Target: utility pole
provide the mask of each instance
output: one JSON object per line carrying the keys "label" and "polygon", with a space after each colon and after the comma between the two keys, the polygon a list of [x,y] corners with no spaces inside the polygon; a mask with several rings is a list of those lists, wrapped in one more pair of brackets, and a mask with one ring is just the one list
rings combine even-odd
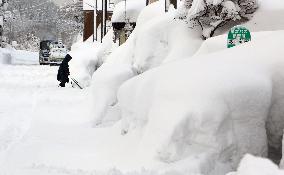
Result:
{"label": "utility pole", "polygon": [[106,35],[107,31],[106,32],[107,23],[108,9],[107,0],[103,0],[106,1],[104,3],[105,7],[104,20],[104,37]]}
{"label": "utility pole", "polygon": [[107,0],[101,0],[102,4],[102,12],[101,16],[102,14],[101,23],[101,43],[103,39],[103,38],[106,34],[106,30],[107,16],[107,12],[108,8],[107,4]]}
{"label": "utility pole", "polygon": [[94,20],[93,19],[94,23],[94,27],[92,28],[94,28],[93,33],[93,43],[96,39],[97,42],[97,0],[93,0],[95,1],[94,8],[94,18],[93,16]]}
{"label": "utility pole", "polygon": [[104,0],[101,0],[101,9],[102,7],[101,16],[101,44],[103,39],[104,33]]}

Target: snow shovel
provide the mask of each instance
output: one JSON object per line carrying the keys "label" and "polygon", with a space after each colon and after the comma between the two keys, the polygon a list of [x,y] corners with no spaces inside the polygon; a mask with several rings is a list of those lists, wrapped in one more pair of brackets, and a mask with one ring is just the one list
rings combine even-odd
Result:
{"label": "snow shovel", "polygon": [[72,78],[71,79],[80,89],[84,89],[79,85],[79,83],[76,79]]}

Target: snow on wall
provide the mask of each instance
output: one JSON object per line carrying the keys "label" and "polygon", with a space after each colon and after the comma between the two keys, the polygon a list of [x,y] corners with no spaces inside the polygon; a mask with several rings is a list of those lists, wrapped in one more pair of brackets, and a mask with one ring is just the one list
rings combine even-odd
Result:
{"label": "snow on wall", "polygon": [[[234,48],[179,61],[170,63],[133,78],[121,86],[118,97],[118,104],[122,109],[123,133],[130,133],[138,128],[142,128],[143,137],[140,143],[140,151],[151,158],[172,164],[174,168],[183,174],[198,173],[209,175],[218,175],[228,173],[231,168],[235,168],[244,154],[249,153],[260,156],[267,156],[268,150],[267,144],[273,143],[281,147],[281,137],[283,133],[283,112],[280,106],[284,103],[282,99],[283,83],[283,69],[284,63],[281,55],[283,55],[282,43],[284,31],[280,31],[263,38],[259,38],[252,42]],[[273,42],[278,38],[278,43]],[[269,135],[267,139],[266,131]],[[268,45],[265,43],[274,43]]]}

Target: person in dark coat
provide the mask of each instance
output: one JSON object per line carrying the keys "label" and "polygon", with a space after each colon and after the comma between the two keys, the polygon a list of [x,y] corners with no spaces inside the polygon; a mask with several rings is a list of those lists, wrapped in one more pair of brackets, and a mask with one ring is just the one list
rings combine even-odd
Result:
{"label": "person in dark coat", "polygon": [[68,83],[69,81],[68,75],[69,76],[70,74],[68,62],[69,64],[69,61],[73,58],[68,54],[67,54],[64,59],[60,65],[59,70],[58,68],[57,80],[61,82],[60,83],[59,86],[64,87],[65,87],[65,83]]}

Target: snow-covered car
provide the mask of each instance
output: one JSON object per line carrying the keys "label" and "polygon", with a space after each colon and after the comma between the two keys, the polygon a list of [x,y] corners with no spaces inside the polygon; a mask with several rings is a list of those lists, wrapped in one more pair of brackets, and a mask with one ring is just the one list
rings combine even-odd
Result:
{"label": "snow-covered car", "polygon": [[51,40],[44,40],[40,42],[39,58],[39,64],[41,65],[45,65],[49,64],[50,47],[50,46],[53,41]]}
{"label": "snow-covered car", "polygon": [[67,54],[67,52],[68,52],[66,48],[52,48],[50,51],[49,61],[50,65],[60,65],[63,60]]}

